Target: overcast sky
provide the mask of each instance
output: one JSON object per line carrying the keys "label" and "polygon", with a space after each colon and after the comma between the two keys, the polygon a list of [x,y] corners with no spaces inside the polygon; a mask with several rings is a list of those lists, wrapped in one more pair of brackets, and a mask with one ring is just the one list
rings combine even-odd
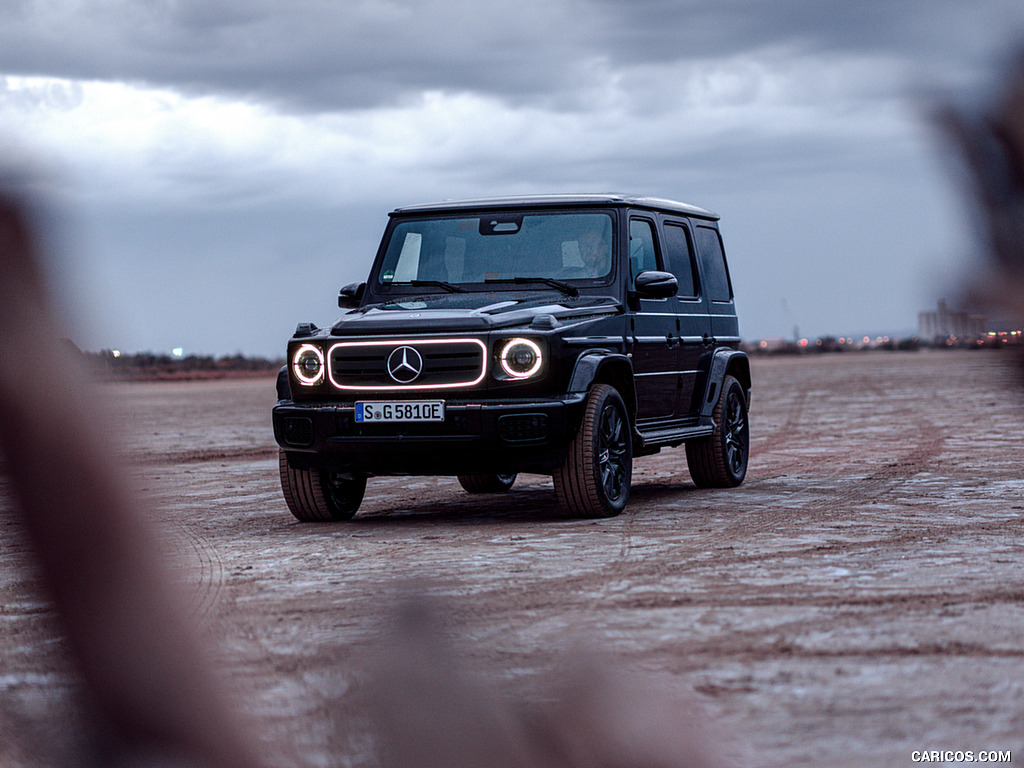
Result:
{"label": "overcast sky", "polygon": [[40,160],[55,179],[69,215],[58,270],[70,283],[72,335],[86,349],[224,354],[279,355],[298,321],[331,322],[339,286],[365,277],[389,210],[400,205],[466,196],[545,192],[626,192],[680,199],[720,212],[745,338],[813,336],[914,331],[918,312],[953,291],[972,249],[969,221],[934,136],[922,118],[921,94],[934,91],[977,100],[1024,31],[1024,5],[1018,0],[920,0],[673,2],[669,0],[361,1],[300,0],[5,0],[0,6],[0,142]]}

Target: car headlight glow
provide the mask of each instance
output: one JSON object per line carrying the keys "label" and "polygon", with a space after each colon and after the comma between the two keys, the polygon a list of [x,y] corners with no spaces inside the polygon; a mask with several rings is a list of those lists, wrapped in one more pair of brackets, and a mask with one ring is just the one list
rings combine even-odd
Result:
{"label": "car headlight glow", "polygon": [[321,349],[313,345],[305,344],[298,348],[293,357],[292,368],[293,374],[300,384],[307,386],[313,386],[322,381],[324,376],[324,355]]}
{"label": "car headlight glow", "polygon": [[543,365],[543,355],[540,346],[532,340],[523,338],[514,338],[505,343],[501,350],[499,358],[502,370],[509,376],[516,379],[524,379],[532,377],[539,373]]}

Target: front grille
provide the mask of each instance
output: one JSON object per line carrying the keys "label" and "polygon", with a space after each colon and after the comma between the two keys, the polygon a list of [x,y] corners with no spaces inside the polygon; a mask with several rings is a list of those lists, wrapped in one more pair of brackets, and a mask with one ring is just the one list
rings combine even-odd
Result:
{"label": "front grille", "polygon": [[472,386],[482,381],[486,372],[486,347],[482,341],[474,339],[413,339],[365,342],[341,342],[331,347],[328,354],[328,373],[331,382],[337,389],[359,391],[389,391],[441,389]]}

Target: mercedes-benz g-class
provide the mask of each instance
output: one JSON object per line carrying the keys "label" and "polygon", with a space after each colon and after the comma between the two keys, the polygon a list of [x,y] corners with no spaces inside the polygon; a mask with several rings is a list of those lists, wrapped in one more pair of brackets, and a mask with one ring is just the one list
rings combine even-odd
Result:
{"label": "mercedes-benz g-class", "polygon": [[358,511],[368,476],[455,475],[468,493],[508,492],[520,472],[551,474],[561,508],[574,517],[618,515],[628,501],[633,459],[684,443],[690,476],[698,486],[736,486],[744,480],[749,452],[750,367],[742,351],[732,289],[716,213],[668,200],[611,195],[577,195],[470,200],[400,208],[392,212],[367,281],[342,287],[338,305],[347,311],[328,328],[302,322],[289,343],[273,416],[284,496],[291,512],[301,521],[349,519]]}

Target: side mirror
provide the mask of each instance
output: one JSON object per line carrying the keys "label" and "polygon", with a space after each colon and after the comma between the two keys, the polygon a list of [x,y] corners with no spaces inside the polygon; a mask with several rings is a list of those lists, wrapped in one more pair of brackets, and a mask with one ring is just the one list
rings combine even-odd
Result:
{"label": "side mirror", "polygon": [[655,299],[668,298],[674,296],[678,293],[678,282],[675,276],[667,272],[652,270],[648,270],[638,274],[635,279],[635,291],[638,297]]}
{"label": "side mirror", "polygon": [[338,306],[343,309],[353,309],[359,306],[367,285],[364,281],[360,283],[351,283],[340,289],[338,300]]}

